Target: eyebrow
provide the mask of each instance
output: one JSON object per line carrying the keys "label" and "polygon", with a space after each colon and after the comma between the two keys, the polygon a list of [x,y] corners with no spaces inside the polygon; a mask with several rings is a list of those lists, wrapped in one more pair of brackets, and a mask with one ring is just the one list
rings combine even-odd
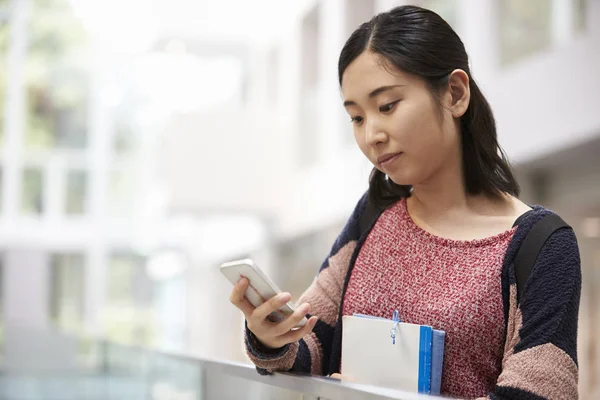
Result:
{"label": "eyebrow", "polygon": [[[369,93],[368,97],[371,98],[375,97],[381,94],[382,93],[398,87],[406,86],[407,85],[396,84],[398,85],[393,85],[383,86],[376,89]],[[349,100],[348,100],[343,103],[344,107],[357,105],[355,101]]]}

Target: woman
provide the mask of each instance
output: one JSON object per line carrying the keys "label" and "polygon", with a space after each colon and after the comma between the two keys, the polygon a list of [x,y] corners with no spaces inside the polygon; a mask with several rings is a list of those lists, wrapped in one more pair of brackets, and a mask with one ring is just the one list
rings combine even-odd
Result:
{"label": "woman", "polygon": [[[294,371],[328,375],[339,372],[341,347],[341,316],[359,313],[389,318],[397,308],[404,322],[429,325],[447,332],[441,394],[470,398],[487,396],[501,399],[576,398],[578,373],[576,353],[577,323],[581,282],[578,244],[571,228],[555,230],[540,251],[526,285],[517,303],[514,262],[517,251],[534,224],[551,211],[538,206],[530,207],[518,200],[519,188],[498,142],[492,110],[471,76],[464,45],[449,25],[434,12],[411,6],[402,6],[381,14],[359,27],[344,45],[339,61],[339,79],[345,108],[351,119],[357,144],[374,166],[368,192],[359,202],[294,315],[277,324],[266,321],[266,316],[291,299],[289,294],[281,294],[255,309],[243,296],[248,281],[241,280],[231,294],[231,301],[244,312],[247,322],[246,346],[250,357],[260,371]],[[368,232],[361,234],[359,223],[368,203],[379,208],[380,215]],[[305,314],[311,317],[304,329],[290,330]]]}

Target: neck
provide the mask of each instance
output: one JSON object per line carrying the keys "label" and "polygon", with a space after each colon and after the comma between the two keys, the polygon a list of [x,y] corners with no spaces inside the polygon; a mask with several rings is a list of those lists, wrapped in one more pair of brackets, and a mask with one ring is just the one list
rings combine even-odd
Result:
{"label": "neck", "polygon": [[413,185],[413,191],[409,203],[411,210],[417,214],[435,219],[439,217],[448,217],[452,215],[457,218],[466,213],[483,211],[491,205],[490,199],[483,195],[471,195],[467,193],[463,170],[462,153],[461,149],[458,145],[452,155],[426,180]]}
{"label": "neck", "polygon": [[484,195],[468,195],[466,190],[461,166],[445,166],[441,171],[428,180],[413,186],[412,196],[407,200],[411,214],[420,219],[427,215],[426,219],[450,219],[459,220],[468,214],[493,215],[502,214],[509,212],[508,208],[515,206],[507,197],[500,199],[492,199]]}
{"label": "neck", "polygon": [[464,180],[462,171],[462,167],[459,162],[451,166],[445,166],[427,181],[414,185],[410,201],[413,210],[420,212],[424,212],[430,215],[434,215],[451,211],[458,211],[470,208],[473,198],[466,193]]}

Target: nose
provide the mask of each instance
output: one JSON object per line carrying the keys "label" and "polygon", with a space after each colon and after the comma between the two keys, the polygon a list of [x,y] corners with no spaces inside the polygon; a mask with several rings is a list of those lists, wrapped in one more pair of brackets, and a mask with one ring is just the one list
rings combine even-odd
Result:
{"label": "nose", "polygon": [[366,142],[369,146],[376,147],[380,144],[387,142],[387,136],[382,128],[380,123],[379,123],[377,118],[368,118],[366,121],[365,133],[366,137]]}

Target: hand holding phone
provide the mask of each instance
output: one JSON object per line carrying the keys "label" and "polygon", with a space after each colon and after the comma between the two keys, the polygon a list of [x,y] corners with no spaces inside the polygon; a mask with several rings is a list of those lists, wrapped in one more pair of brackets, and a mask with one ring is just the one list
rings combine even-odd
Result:
{"label": "hand holding phone", "polygon": [[290,301],[290,294],[282,292],[251,260],[240,260],[223,264],[220,268],[221,272],[235,285],[230,297],[230,301],[245,314],[248,328],[266,347],[278,348],[290,343],[297,341],[311,331],[317,321],[317,317],[312,317],[307,322],[306,315],[311,307],[305,303],[296,309]]}

